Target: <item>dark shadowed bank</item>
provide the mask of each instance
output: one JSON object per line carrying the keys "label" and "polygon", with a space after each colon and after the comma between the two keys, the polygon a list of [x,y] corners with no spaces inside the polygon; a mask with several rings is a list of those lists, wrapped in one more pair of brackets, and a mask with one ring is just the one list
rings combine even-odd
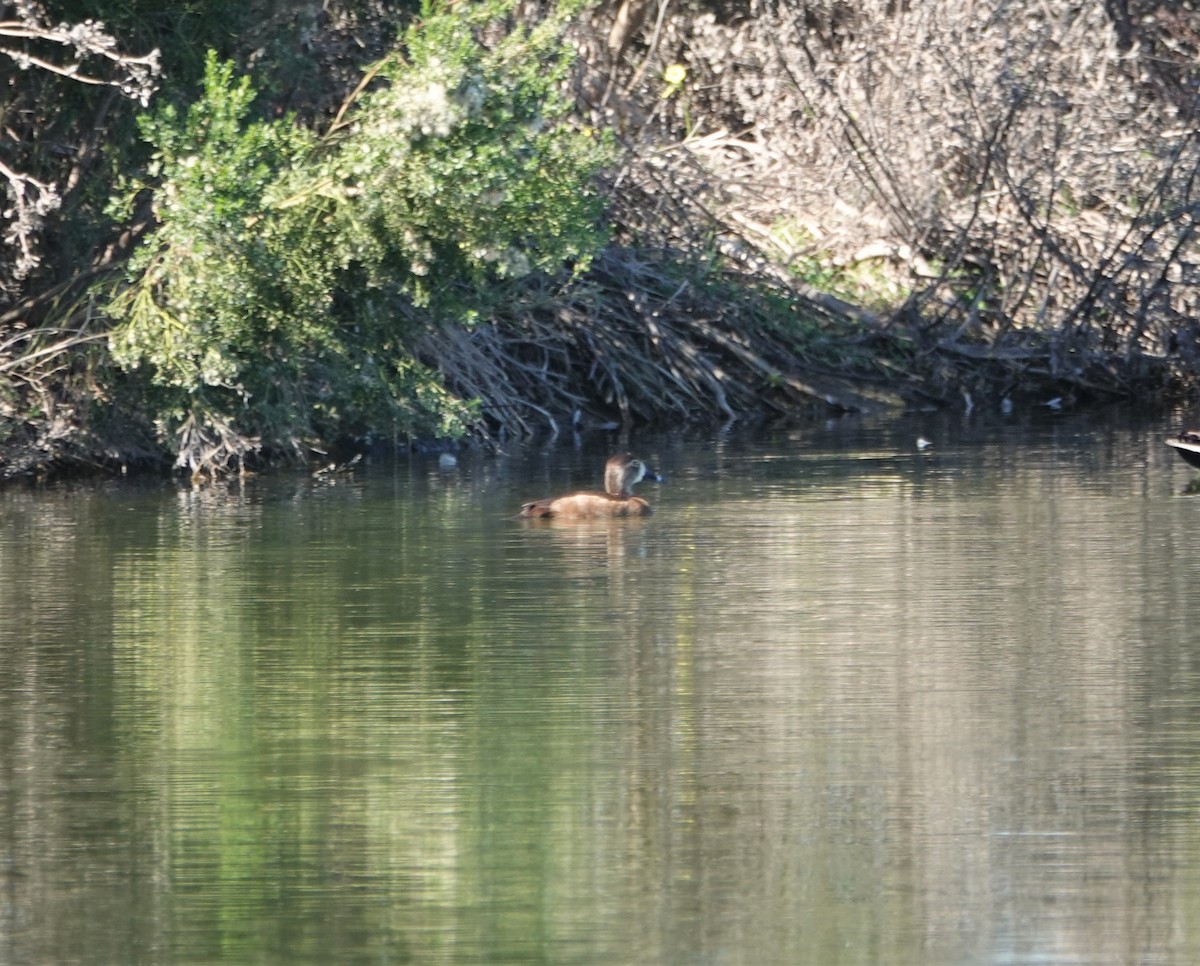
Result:
{"label": "dark shadowed bank", "polygon": [[[411,9],[361,0],[302,5],[209,3],[190,25],[115,5],[106,27],[131,57],[118,67],[52,31],[81,12],[67,2],[39,15],[19,4],[5,38],[44,65],[69,48],[108,85],[102,97],[53,71],[29,70],[3,94],[10,141],[1,160],[10,198],[0,324],[0,477],[149,470],[218,475],[286,460],[325,464],[362,450],[396,451],[438,440],[473,446],[595,427],[749,422],[930,406],[994,412],[1034,405],[1080,407],[1116,398],[1162,401],[1192,392],[1200,366],[1197,327],[1197,13],[1145,4],[989,3],[972,5],[814,2],[537,4],[502,1]],[[149,49],[162,50],[152,110],[135,123]]]}

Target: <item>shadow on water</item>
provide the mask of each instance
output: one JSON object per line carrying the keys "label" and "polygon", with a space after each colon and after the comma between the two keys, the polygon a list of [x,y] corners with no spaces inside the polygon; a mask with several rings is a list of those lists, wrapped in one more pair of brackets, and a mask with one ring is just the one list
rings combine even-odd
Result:
{"label": "shadow on water", "polygon": [[1200,896],[1193,816],[1200,805],[1197,556],[1200,522],[1188,499],[1197,475],[1162,446],[1163,426],[1110,415],[967,424],[940,417],[708,437],[642,437],[634,447],[670,480],[642,490],[657,512],[645,519],[533,526],[511,519],[523,501],[598,483],[610,443],[377,466],[332,482],[275,478],[198,491],[158,486],[100,486],[0,493],[0,763],[0,962],[663,962],[734,963],[1192,962],[1200,956],[1200,934],[1191,911]]}

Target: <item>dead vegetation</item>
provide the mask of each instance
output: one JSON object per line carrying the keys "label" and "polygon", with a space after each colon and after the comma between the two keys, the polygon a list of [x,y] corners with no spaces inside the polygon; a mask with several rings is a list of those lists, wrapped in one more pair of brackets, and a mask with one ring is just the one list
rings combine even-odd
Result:
{"label": "dead vegetation", "polygon": [[[760,280],[752,288],[744,277],[718,272],[703,280],[683,275],[677,253],[613,248],[596,263],[586,281],[565,298],[552,297],[514,307],[512,314],[470,330],[450,325],[433,330],[418,347],[421,355],[439,368],[457,393],[482,399],[488,426],[501,436],[527,436],[588,426],[645,422],[676,423],[700,420],[732,420],[903,405],[896,369],[888,369],[874,351],[875,334],[851,318]],[[856,361],[848,379],[845,364],[852,355]],[[909,388],[910,399],[921,391],[914,380]]]}
{"label": "dead vegetation", "polygon": [[[669,4],[663,0],[626,0],[602,5],[578,37],[587,65],[579,91],[591,122],[618,130],[628,154],[608,187],[621,237],[571,298],[526,305],[473,331],[451,328],[432,333],[420,349],[458,391],[484,399],[488,424],[502,435],[556,432],[581,423],[734,419],[918,405],[994,408],[1182,393],[1194,384],[1200,359],[1195,318],[1200,265],[1195,236],[1200,142],[1194,126],[1194,51],[1200,16],[1149,6],[1011,2],[897,4],[888,0]],[[672,64],[687,69],[684,83],[670,81]]]}
{"label": "dead vegetation", "polygon": [[[1194,58],[1200,13],[1147,3],[931,2],[808,0],[679,6],[629,0],[609,8],[611,31],[594,33],[588,61],[599,69],[585,83],[594,118],[622,130],[632,157],[612,193],[628,238],[724,254],[727,264],[811,298],[817,286],[870,306],[877,342],[897,341],[889,355],[913,352],[926,393],[943,398],[1041,393],[1137,395],[1191,387],[1197,371],[1197,173],[1200,160]],[[687,67],[687,81],[674,90],[662,78],[671,63]]]}

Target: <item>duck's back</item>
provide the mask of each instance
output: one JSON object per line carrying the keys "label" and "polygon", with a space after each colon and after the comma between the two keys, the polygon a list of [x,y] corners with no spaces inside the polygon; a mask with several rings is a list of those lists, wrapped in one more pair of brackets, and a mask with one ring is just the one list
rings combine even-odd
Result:
{"label": "duck's back", "polygon": [[523,505],[519,515],[528,518],[592,518],[642,516],[652,512],[648,502],[636,496],[619,497],[601,493],[582,492],[561,497],[534,501]]}

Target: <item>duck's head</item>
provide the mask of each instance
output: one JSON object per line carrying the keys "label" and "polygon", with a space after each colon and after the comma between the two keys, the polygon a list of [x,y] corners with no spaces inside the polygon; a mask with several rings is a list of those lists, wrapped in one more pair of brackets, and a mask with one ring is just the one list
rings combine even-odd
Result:
{"label": "duck's head", "polygon": [[620,453],[608,459],[605,470],[605,492],[611,496],[620,497],[628,497],[632,495],[632,486],[644,480],[662,483],[662,477],[651,469],[642,461],[633,457],[628,453]]}
{"label": "duck's head", "polygon": [[1180,457],[1192,466],[1200,468],[1200,431],[1192,430],[1186,430],[1176,435],[1167,437],[1165,441],[1167,445],[1172,446]]}

